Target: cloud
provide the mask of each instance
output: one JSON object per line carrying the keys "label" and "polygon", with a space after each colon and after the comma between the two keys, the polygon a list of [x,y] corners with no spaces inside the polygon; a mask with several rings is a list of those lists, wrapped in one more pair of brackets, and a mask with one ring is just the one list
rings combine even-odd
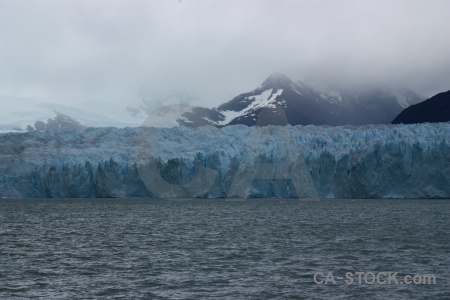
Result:
{"label": "cloud", "polygon": [[79,100],[98,99],[105,101],[125,101],[142,96],[142,90],[151,95],[162,90],[184,90],[199,97],[199,105],[214,106],[238,94],[256,87],[273,71],[285,72],[294,79],[300,79],[312,73],[322,73],[353,77],[381,77],[393,82],[407,85],[426,96],[449,89],[450,75],[450,26],[450,1],[370,0],[320,1],[221,1],[179,0],[127,1],[112,0],[104,1],[52,1],[0,0],[0,93],[12,95],[50,97],[62,102],[74,103]]}

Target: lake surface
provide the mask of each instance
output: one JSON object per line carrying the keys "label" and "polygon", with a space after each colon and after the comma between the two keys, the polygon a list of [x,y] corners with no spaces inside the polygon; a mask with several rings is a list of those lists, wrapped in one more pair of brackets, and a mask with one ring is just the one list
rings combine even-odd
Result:
{"label": "lake surface", "polygon": [[[323,299],[352,297],[356,299],[450,299],[450,200],[327,200],[307,202],[287,199],[262,199],[238,201],[216,200],[86,199],[0,199],[0,299],[29,298],[129,298],[166,299],[239,298],[251,299],[288,298]],[[398,272],[399,281],[407,274],[432,274],[436,276],[436,285],[376,284],[348,284],[340,280],[333,284],[315,284],[314,274],[332,272],[334,276],[344,276],[346,272]]]}

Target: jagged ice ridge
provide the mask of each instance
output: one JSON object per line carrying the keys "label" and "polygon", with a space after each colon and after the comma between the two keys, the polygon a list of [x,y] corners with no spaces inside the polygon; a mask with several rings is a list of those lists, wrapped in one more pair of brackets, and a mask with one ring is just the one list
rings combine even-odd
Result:
{"label": "jagged ice ridge", "polygon": [[54,131],[0,134],[0,197],[237,197],[326,198],[450,198],[450,122],[437,124],[345,126],[336,127],[318,126],[287,126],[247,127],[242,125],[217,128],[209,126],[196,128],[179,127],[171,128],[88,128],[84,132],[68,131]]}

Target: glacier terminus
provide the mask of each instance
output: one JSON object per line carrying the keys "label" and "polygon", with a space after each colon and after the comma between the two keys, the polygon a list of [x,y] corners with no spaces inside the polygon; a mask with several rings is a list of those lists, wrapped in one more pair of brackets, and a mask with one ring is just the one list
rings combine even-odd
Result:
{"label": "glacier terminus", "polygon": [[383,125],[349,126],[283,126],[250,127],[239,125],[218,128],[211,126],[192,128],[182,126],[171,128],[89,128],[83,131],[35,131],[24,133],[0,133],[0,197],[6,198],[129,197],[173,198],[180,197],[222,198],[226,197],[331,198],[450,198],[450,123],[409,125]]}

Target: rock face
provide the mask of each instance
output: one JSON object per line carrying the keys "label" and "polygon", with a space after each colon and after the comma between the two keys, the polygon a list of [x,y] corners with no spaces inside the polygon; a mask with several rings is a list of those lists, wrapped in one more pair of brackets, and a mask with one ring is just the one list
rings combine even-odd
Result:
{"label": "rock face", "polygon": [[[56,116],[52,119],[48,119],[46,124],[45,126],[45,130],[74,130],[81,131],[85,129],[86,127],[81,124],[76,120],[68,116],[61,113],[55,111]],[[41,125],[38,120],[35,124],[35,126],[36,130],[40,130],[39,127],[42,127],[42,123]]]}
{"label": "rock face", "polygon": [[215,108],[210,109],[197,107],[185,113],[177,120],[179,124],[194,127],[212,125],[217,127],[241,124],[249,126],[286,125],[329,125],[333,126],[346,125],[387,124],[407,106],[417,103],[421,100],[412,90],[391,87],[386,85],[376,84],[350,87],[311,80],[294,82],[284,74],[275,73],[270,76],[258,87],[254,90],[237,96],[233,99]]}
{"label": "rock face", "polygon": [[427,122],[431,123],[444,122],[450,122],[450,90],[439,94],[427,100],[415,105],[410,106],[401,112],[392,122],[394,124],[398,124],[402,123],[404,124],[423,123]]}
{"label": "rock face", "polygon": [[71,131],[34,131],[26,133],[9,133],[0,135],[0,197],[218,197],[383,198],[450,198],[450,123],[413,125],[386,125],[358,127],[277,126],[249,127],[241,125],[218,128],[208,126],[197,128],[180,127],[159,129],[153,128],[89,128],[83,132]]}

